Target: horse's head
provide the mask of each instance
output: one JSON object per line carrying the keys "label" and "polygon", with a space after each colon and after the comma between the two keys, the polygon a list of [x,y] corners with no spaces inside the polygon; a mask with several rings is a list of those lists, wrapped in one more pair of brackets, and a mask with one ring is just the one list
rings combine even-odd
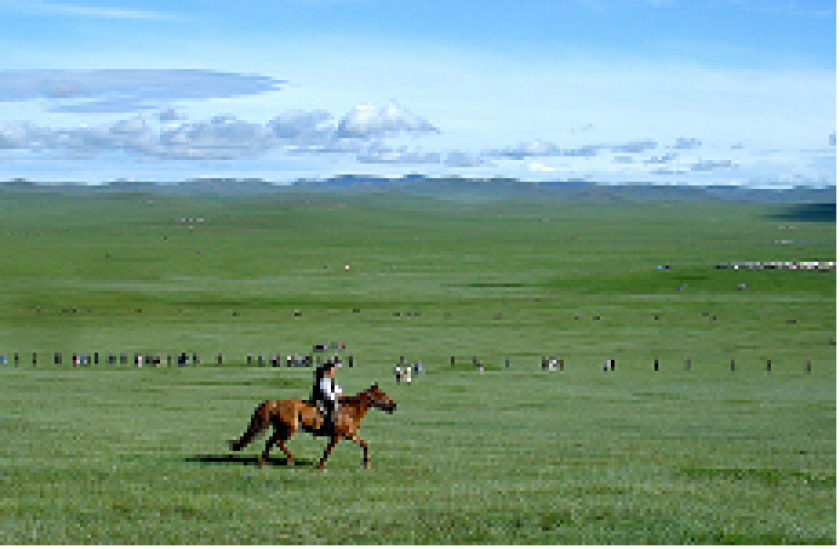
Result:
{"label": "horse's head", "polygon": [[372,387],[365,392],[370,400],[372,405],[389,413],[393,413],[397,409],[397,404],[375,383]]}

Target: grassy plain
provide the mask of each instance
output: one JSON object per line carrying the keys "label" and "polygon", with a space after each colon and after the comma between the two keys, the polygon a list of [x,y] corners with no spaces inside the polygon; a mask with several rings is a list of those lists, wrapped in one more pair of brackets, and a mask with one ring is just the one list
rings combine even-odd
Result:
{"label": "grassy plain", "polygon": [[[836,509],[836,274],[819,272],[714,270],[724,261],[836,260],[836,223],[792,217],[792,208],[704,202],[451,202],[391,195],[192,198],[121,194],[86,197],[8,193],[0,196],[0,354],[22,353],[26,366],[0,368],[0,419],[6,443],[1,451],[0,543],[836,543]],[[312,469],[326,442],[301,435],[290,444],[298,465],[253,467],[261,442],[230,458],[224,441],[240,435],[257,403],[265,398],[300,398],[308,394],[310,370],[246,367],[244,355],[306,352],[313,343],[344,340],[358,367],[340,371],[339,382],[352,394],[378,380],[400,405],[394,416],[372,411],[361,433],[371,446],[373,471],[362,471],[360,449],[344,441],[335,449],[322,475]],[[48,352],[198,353],[206,364],[220,351],[226,359],[223,367],[138,369],[103,365],[77,369],[48,364]],[[400,355],[424,362],[428,372],[409,387],[394,385],[390,371]],[[540,372],[542,354],[565,359],[565,372]],[[474,354],[487,361],[487,372],[478,376],[467,364]],[[600,370],[607,358],[617,360],[617,372]],[[461,366],[449,367],[449,355],[458,355]]]}

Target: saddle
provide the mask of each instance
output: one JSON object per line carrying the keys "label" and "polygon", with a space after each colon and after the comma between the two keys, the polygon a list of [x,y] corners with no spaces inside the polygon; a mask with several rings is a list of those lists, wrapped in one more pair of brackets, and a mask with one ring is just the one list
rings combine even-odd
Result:
{"label": "saddle", "polygon": [[340,412],[340,408],[337,404],[335,416],[332,424],[328,423],[328,419],[326,407],[324,406],[322,401],[314,401],[310,399],[309,401],[305,401],[305,403],[313,407],[316,411],[318,417],[320,421],[312,427],[313,434],[327,431],[331,433],[334,427],[334,423]]}

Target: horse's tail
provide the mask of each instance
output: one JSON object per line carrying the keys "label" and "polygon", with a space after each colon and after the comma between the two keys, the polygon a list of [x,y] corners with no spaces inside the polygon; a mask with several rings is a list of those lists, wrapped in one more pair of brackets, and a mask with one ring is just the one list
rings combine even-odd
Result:
{"label": "horse's tail", "polygon": [[246,432],[238,439],[230,440],[230,446],[233,451],[239,451],[249,444],[264,430],[269,426],[270,420],[270,405],[271,401],[266,401],[256,408]]}

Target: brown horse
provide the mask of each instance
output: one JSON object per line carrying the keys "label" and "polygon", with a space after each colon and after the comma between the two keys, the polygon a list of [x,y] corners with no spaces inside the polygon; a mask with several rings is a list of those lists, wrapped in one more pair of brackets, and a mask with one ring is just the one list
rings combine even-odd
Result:
{"label": "brown horse", "polygon": [[230,441],[232,451],[239,451],[249,444],[264,430],[270,425],[274,428],[259,462],[260,466],[264,465],[272,447],[276,444],[283,450],[287,457],[287,465],[294,465],[294,457],[284,444],[300,429],[315,436],[327,436],[332,438],[316,468],[323,469],[327,458],[336,444],[343,438],[358,443],[364,450],[363,463],[366,469],[371,468],[367,445],[356,433],[369,408],[374,407],[393,413],[398,405],[375,384],[367,390],[355,396],[342,396],[338,399],[341,406],[336,418],[334,430],[328,428],[315,407],[301,400],[265,401],[257,408],[245,433],[239,439]]}

